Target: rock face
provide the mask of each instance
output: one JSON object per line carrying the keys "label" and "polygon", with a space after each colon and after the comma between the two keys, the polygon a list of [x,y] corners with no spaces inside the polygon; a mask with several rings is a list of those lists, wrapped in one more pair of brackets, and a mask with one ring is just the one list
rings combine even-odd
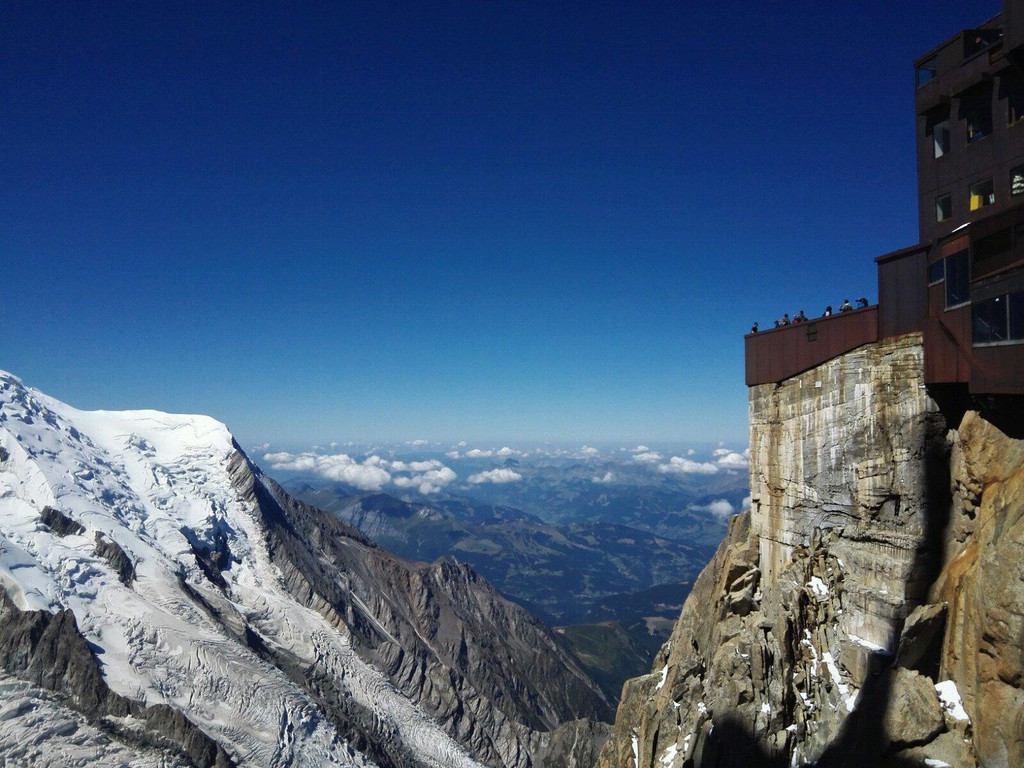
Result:
{"label": "rock face", "polygon": [[931,599],[949,605],[949,616],[943,642],[940,676],[955,680],[972,721],[979,762],[985,766],[1024,766],[1024,556],[1024,440],[1011,440],[975,412],[966,413],[957,431],[949,435],[952,448],[953,513],[944,543],[945,549],[944,568],[931,593]]}
{"label": "rock face", "polygon": [[[353,527],[290,496],[239,453],[233,457],[229,471],[241,495],[261,513],[273,559],[295,599],[351,633],[355,650],[368,662],[385,672],[393,684],[433,717],[483,763],[505,766],[538,766],[560,724],[579,719],[610,720],[612,712],[608,701],[549,628],[500,594],[469,567],[447,558],[428,564],[403,560],[374,545]],[[585,753],[590,748],[580,739],[573,739]]]}
{"label": "rock face", "polygon": [[788,765],[1024,766],[1024,614],[1024,567],[1019,554],[1024,541],[1024,441],[1011,439],[975,412],[940,408],[923,384],[923,352],[919,335],[909,335],[863,347],[778,385],[761,385],[750,390],[752,510],[735,518],[714,559],[700,577],[651,673],[625,684],[612,739],[607,742],[598,763],[603,768]]}

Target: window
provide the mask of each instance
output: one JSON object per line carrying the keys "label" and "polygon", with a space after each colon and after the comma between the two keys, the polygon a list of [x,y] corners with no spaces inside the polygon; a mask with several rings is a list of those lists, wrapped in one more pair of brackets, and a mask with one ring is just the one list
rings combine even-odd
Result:
{"label": "window", "polygon": [[931,111],[925,118],[925,135],[931,138],[933,157],[938,158],[944,156],[950,152],[950,132],[949,109],[945,107]]}
{"label": "window", "polygon": [[995,202],[995,198],[993,182],[990,178],[970,186],[969,190],[970,200],[970,210],[974,211],[992,204]]}
{"label": "window", "polygon": [[1012,340],[1024,340],[1024,293],[1008,294],[1009,332],[1009,338]]}
{"label": "window", "polygon": [[945,258],[944,266],[946,290],[946,308],[950,309],[965,304],[969,301],[969,250],[964,250]]}
{"label": "window", "polygon": [[934,157],[937,158],[947,155],[950,147],[950,130],[949,121],[945,120],[935,125],[933,129],[933,149]]}
{"label": "window", "polygon": [[965,30],[963,34],[964,58],[967,59],[981,52],[1002,38],[1002,31],[999,29],[975,29],[973,30]]}
{"label": "window", "polygon": [[978,302],[972,308],[972,330],[974,345],[997,344],[1016,341],[1024,341],[1024,292],[999,296]]}
{"label": "window", "polygon": [[1010,125],[1024,119],[1024,82],[1017,85],[1007,93],[1008,115],[1008,121]]}
{"label": "window", "polygon": [[934,56],[916,67],[916,86],[920,87],[934,79],[937,75],[937,61]]}
{"label": "window", "polygon": [[1006,71],[1000,75],[998,97],[1001,100],[1005,99],[1007,104],[1007,119],[1009,124],[1013,125],[1024,118],[1024,71],[1014,68]]}
{"label": "window", "polygon": [[975,241],[972,246],[974,263],[977,266],[1012,249],[1012,232],[1010,228],[1005,228],[981,238]]}
{"label": "window", "polygon": [[939,260],[929,265],[928,270],[928,284],[932,285],[943,281],[945,276],[944,267],[944,260]]}
{"label": "window", "polygon": [[806,340],[809,342],[817,341],[818,331],[816,324],[809,324],[806,330]]}
{"label": "window", "polygon": [[942,222],[952,217],[952,200],[951,195],[946,195],[936,199],[936,222]]}
{"label": "window", "polygon": [[969,144],[989,135],[992,131],[991,86],[974,89],[961,97],[960,116],[966,123],[967,140]]}
{"label": "window", "polygon": [[1011,170],[1010,175],[1011,196],[1015,196],[1024,194],[1024,166],[1019,166]]}
{"label": "window", "polygon": [[1008,327],[1007,296],[1002,296],[976,303],[972,308],[973,344],[979,344],[997,343],[1008,340]]}

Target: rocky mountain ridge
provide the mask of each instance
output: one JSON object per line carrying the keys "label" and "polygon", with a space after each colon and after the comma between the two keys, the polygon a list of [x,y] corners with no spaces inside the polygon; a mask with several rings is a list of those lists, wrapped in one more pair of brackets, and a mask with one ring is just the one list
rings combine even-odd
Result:
{"label": "rocky mountain ridge", "polygon": [[516,768],[590,761],[603,731],[596,719],[608,714],[608,703],[552,632],[465,567],[451,562],[415,563],[392,556],[334,517],[292,499],[247,459],[223,425],[208,418],[153,412],[82,412],[26,387],[16,377],[0,372],[0,580],[4,621],[0,625],[0,688],[15,699],[0,709],[0,755],[40,765],[122,765],[128,753],[137,765],[330,765],[463,768],[486,765]]}
{"label": "rocky mountain ridge", "polygon": [[753,387],[750,392],[752,509],[732,521],[728,536],[698,580],[651,673],[626,683],[612,737],[597,764],[602,768],[655,768],[816,765],[939,766],[1007,768],[1024,764],[1024,568],[1019,553],[1024,543],[1024,439],[1005,433],[952,392],[925,388],[921,336],[913,334],[865,346],[779,384]]}

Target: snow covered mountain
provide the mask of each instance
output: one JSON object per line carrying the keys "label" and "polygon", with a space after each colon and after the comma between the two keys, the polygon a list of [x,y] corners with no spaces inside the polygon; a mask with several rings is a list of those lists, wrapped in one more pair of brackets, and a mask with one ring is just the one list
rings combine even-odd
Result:
{"label": "snow covered mountain", "polygon": [[567,743],[586,743],[599,728],[575,720],[608,718],[608,702],[547,627],[502,597],[470,569],[447,559],[429,565],[397,559],[330,515],[292,499],[246,458],[224,425],[207,417],[172,415],[152,411],[82,412],[46,396],[0,370],[0,750],[12,764],[121,765],[130,754],[132,765],[321,765],[468,768],[483,765],[519,768],[542,765],[545,755],[563,754]]}

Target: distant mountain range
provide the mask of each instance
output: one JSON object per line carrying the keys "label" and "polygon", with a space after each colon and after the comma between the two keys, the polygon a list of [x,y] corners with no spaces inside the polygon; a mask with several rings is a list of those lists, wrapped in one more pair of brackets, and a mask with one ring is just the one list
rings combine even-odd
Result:
{"label": "distant mountain range", "polygon": [[[514,470],[523,476],[521,482],[482,484],[453,494],[475,505],[486,504],[511,507],[525,511],[549,523],[559,524],[607,522],[631,527],[688,544],[715,547],[725,534],[727,514],[713,514],[708,510],[713,501],[725,501],[736,512],[749,494],[749,479],[747,470],[721,471],[711,474],[680,475],[651,471],[650,467],[622,458],[599,461],[535,460],[516,462]],[[611,482],[597,482],[610,477]]]}
{"label": "distant mountain range", "polygon": [[[381,546],[406,558],[429,561],[449,555],[469,564],[506,595],[552,623],[571,624],[586,621],[603,598],[642,591],[659,584],[691,582],[713,553],[713,546],[700,542],[691,545],[624,525],[602,522],[554,525],[513,507],[452,500],[431,504],[406,502],[385,494],[350,496],[343,489],[327,484],[313,485],[307,481],[294,480],[283,483],[290,494],[332,514],[359,529]],[[691,527],[702,531],[707,523],[691,512]],[[600,620],[613,620],[621,617],[605,609]],[[635,625],[634,617],[625,617],[627,626]]]}

